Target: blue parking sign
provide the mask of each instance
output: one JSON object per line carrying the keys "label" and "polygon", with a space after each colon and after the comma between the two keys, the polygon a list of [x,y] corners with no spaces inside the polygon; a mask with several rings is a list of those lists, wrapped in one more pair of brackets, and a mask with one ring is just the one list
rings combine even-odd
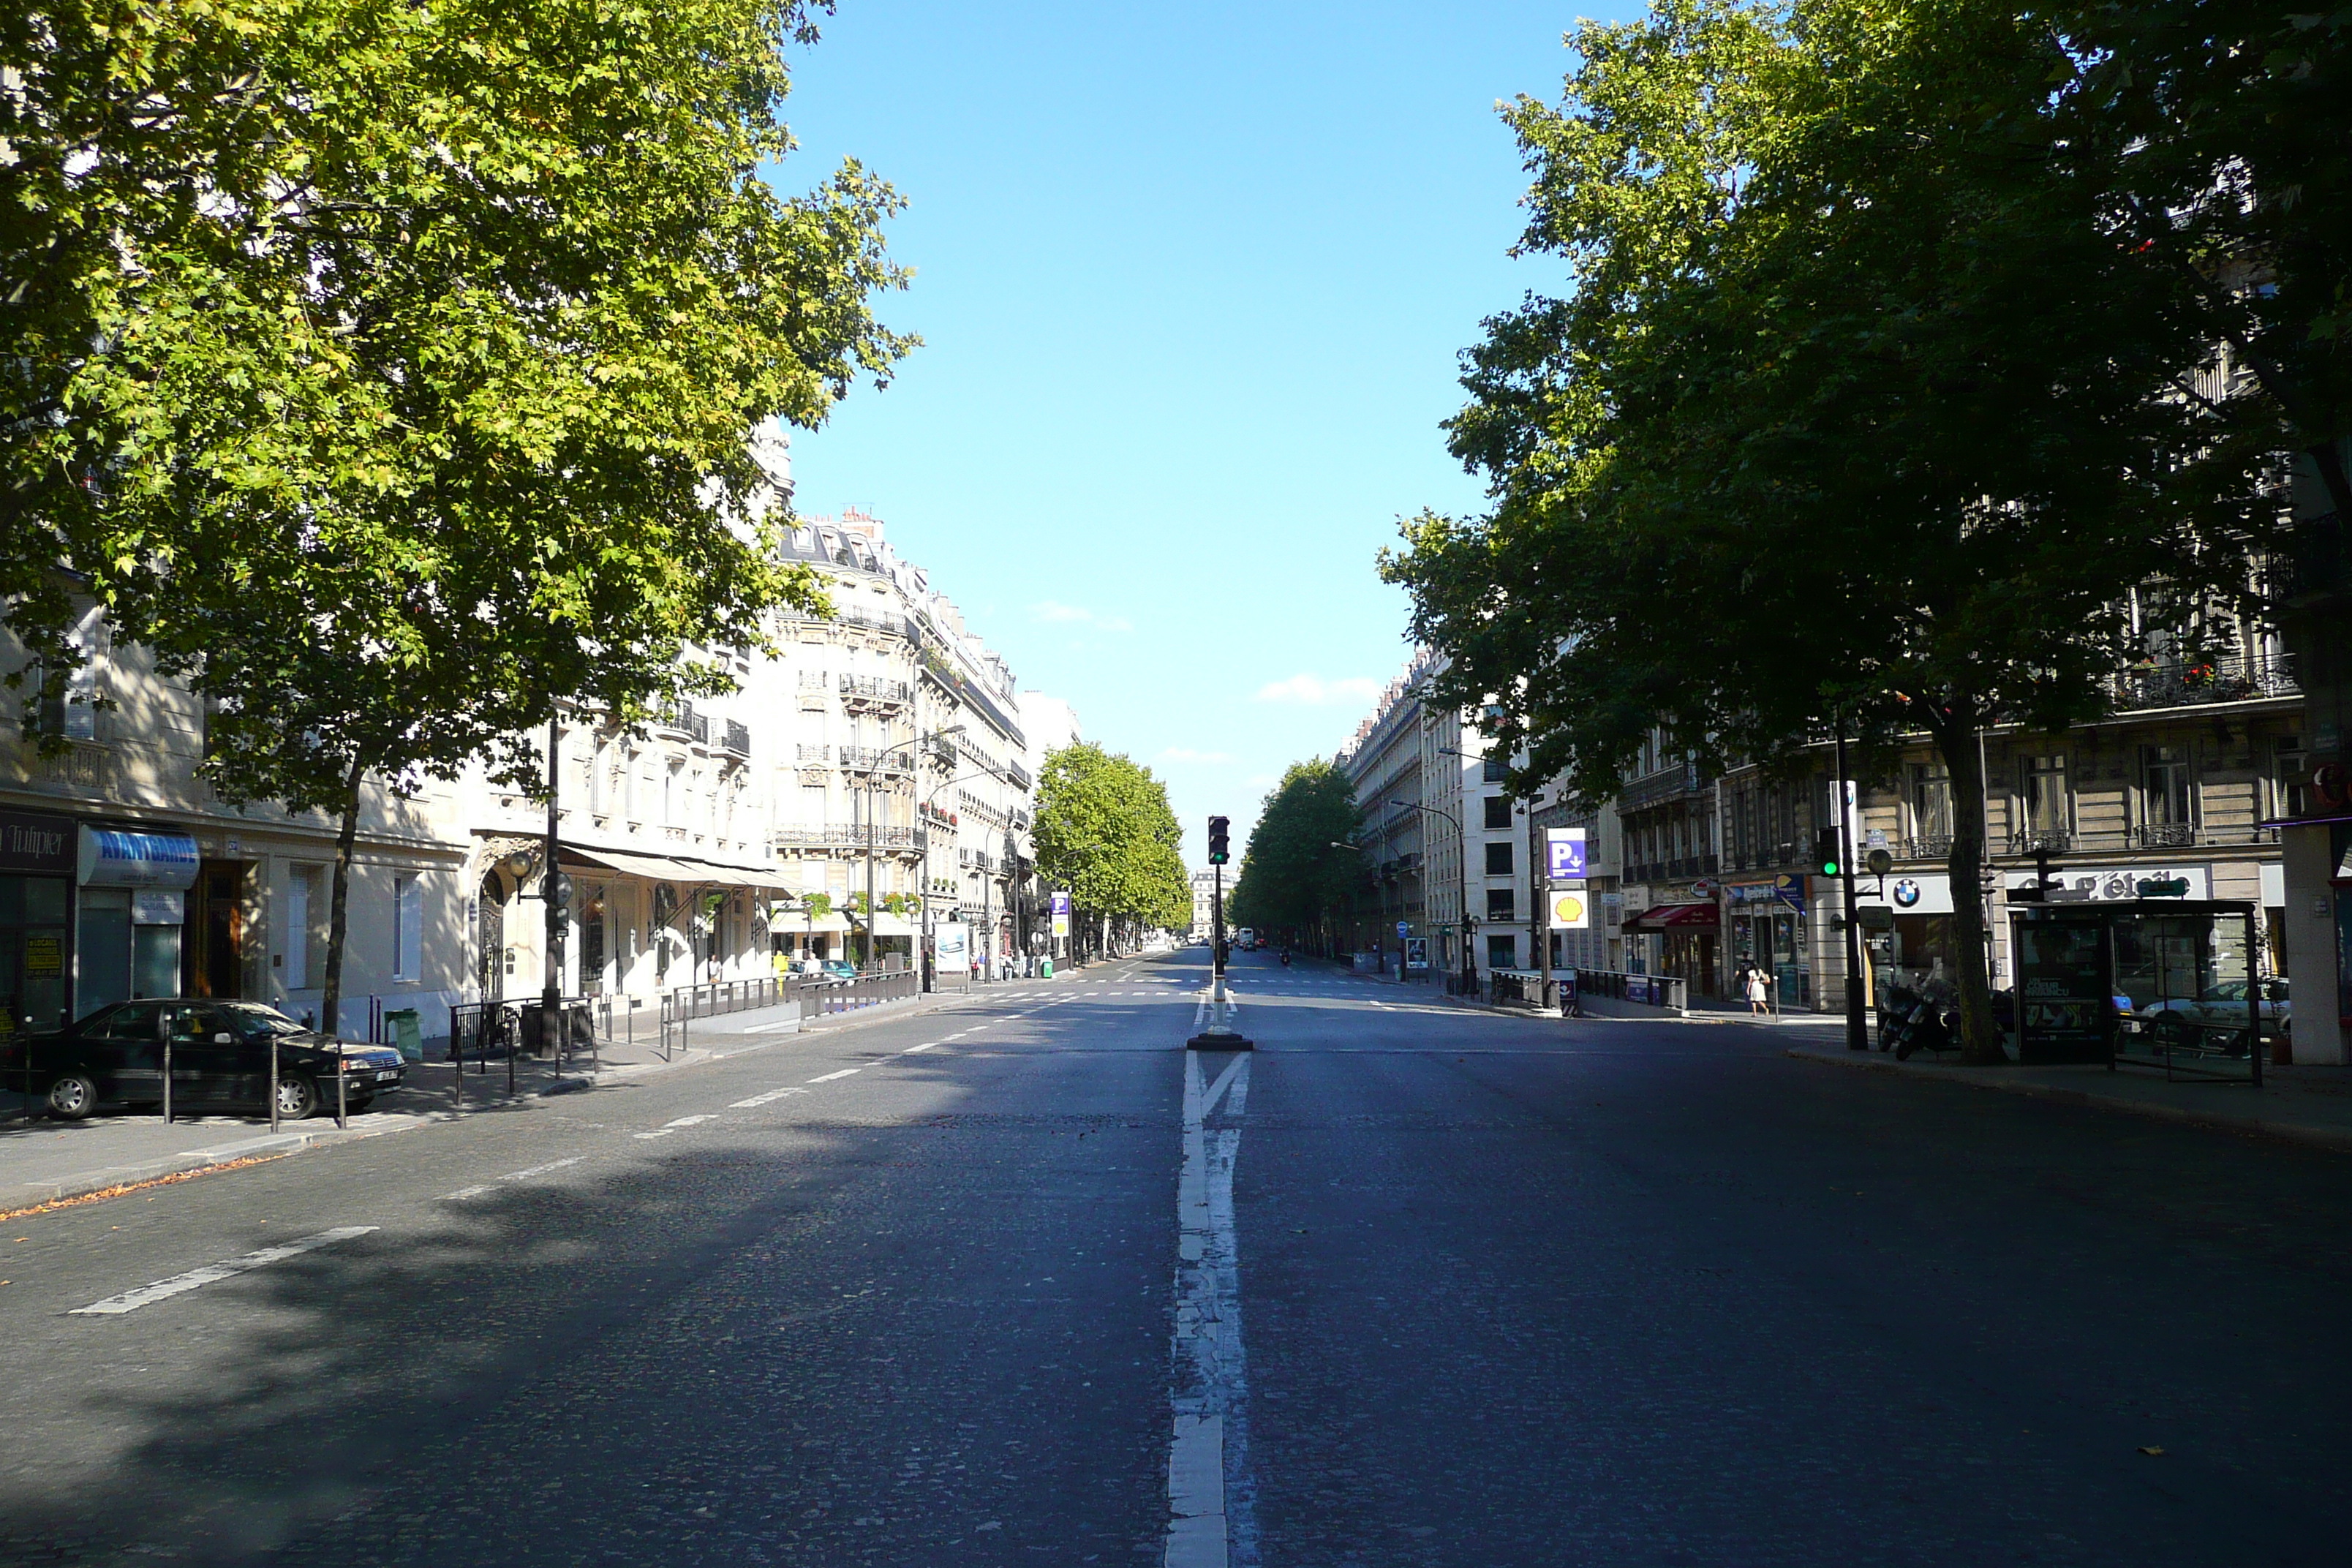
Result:
{"label": "blue parking sign", "polygon": [[1554,881],[1583,879],[1586,876],[1586,831],[1580,827],[1545,829],[1548,879]]}

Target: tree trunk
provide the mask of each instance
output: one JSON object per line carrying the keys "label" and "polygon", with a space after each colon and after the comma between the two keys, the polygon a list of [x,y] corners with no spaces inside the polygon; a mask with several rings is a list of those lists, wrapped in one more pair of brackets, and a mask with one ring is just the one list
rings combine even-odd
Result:
{"label": "tree trunk", "polygon": [[329,1038],[337,1036],[341,993],[342,968],[346,939],[349,877],[360,810],[360,785],[364,765],[355,761],[347,778],[331,898],[331,921],[319,1032]]}
{"label": "tree trunk", "polygon": [[1957,977],[1961,1025],[1961,1062],[1965,1065],[1996,1065],[2009,1060],[1991,1008],[1986,914],[1979,875],[1985,862],[1986,785],[1979,746],[1981,724],[1972,696],[1956,693],[1931,731],[1946,765],[1950,784],[1953,834],[1946,865],[1952,896]]}

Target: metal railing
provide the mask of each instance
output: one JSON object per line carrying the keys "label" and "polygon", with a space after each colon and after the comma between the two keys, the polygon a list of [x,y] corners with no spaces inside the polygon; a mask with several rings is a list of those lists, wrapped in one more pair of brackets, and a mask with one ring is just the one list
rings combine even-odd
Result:
{"label": "metal railing", "polygon": [[727,752],[736,755],[748,757],[750,751],[750,733],[747,725],[732,719],[725,721],[723,748]]}
{"label": "metal railing", "polygon": [[904,703],[912,700],[911,689],[908,682],[884,678],[844,674],[839,677],[838,689],[843,698],[886,703]]}
{"label": "metal railing", "polygon": [[1604,997],[1681,1011],[1687,1007],[1687,981],[1679,976],[1643,974],[1578,968],[1574,972],[1575,993],[1580,998]]}
{"label": "metal railing", "polygon": [[659,1046],[666,1062],[683,1051],[690,1042],[693,1023],[698,1019],[766,1008],[794,1007],[799,1021],[846,1012],[920,994],[920,975],[908,968],[845,979],[824,977],[770,977],[676,987],[660,994]]}
{"label": "metal railing", "polygon": [[2110,689],[2114,707],[2119,710],[2136,710],[2300,695],[2301,689],[2293,673],[2291,658],[2283,654],[2252,658],[2242,655],[2223,655],[2202,660],[2150,660],[2112,677]]}
{"label": "metal railing", "polygon": [[852,746],[838,748],[838,763],[842,767],[862,772],[872,771],[905,773],[913,771],[913,754],[906,750]]}
{"label": "metal railing", "polygon": [[830,747],[821,744],[797,743],[795,750],[797,763],[804,764],[814,763],[822,764],[830,762]]}
{"label": "metal railing", "polygon": [[783,826],[773,830],[771,841],[779,847],[874,847],[919,853],[925,846],[924,829],[898,826],[836,823],[824,825]]}

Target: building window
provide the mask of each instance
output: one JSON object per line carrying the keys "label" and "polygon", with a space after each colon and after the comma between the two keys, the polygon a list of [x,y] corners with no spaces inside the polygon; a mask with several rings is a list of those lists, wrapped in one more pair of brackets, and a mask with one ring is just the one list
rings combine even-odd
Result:
{"label": "building window", "polygon": [[394,877],[394,979],[414,981],[420,976],[423,918],[423,890],[420,877],[412,874]]}
{"label": "building window", "polygon": [[1507,795],[1487,796],[1484,802],[1484,826],[1488,829],[1509,829],[1513,825],[1513,802]]}
{"label": "building window", "polygon": [[2174,744],[2158,744],[2140,747],[2143,823],[2150,826],[2188,826],[2194,823],[2194,799],[2189,760],[2186,747]]}
{"label": "building window", "polygon": [[1486,873],[1489,876],[1509,876],[1513,874],[1513,845],[1509,840],[1487,843],[1485,847]]}
{"label": "building window", "polygon": [[1489,934],[1486,939],[1487,952],[1487,963],[1490,969],[1508,970],[1517,968],[1517,955],[1516,938],[1515,934]]}
{"label": "building window", "polygon": [[1918,839],[1948,838],[1954,833],[1948,771],[1943,763],[1913,764],[1909,770],[1909,799],[1912,837]]}
{"label": "building window", "polygon": [[2066,782],[2066,759],[2063,753],[2030,755],[2021,760],[2020,769],[2022,827],[2032,834],[2063,834],[2071,826]]}
{"label": "building window", "polygon": [[1486,914],[1489,919],[1500,919],[1507,920],[1515,918],[1515,904],[1514,889],[1488,889],[1486,895]]}
{"label": "building window", "polygon": [[1482,774],[1484,782],[1492,783],[1504,782],[1507,773],[1508,760],[1507,756],[1490,754],[1482,759]]}
{"label": "building window", "polygon": [[323,893],[324,868],[306,864],[289,867],[288,908],[283,947],[283,986],[289,993],[310,988],[314,975],[322,969],[324,939],[320,922],[327,900]]}
{"label": "building window", "polygon": [[2300,733],[2280,736],[2273,743],[2273,815],[2284,818],[2309,815],[2309,776],[2308,761]]}

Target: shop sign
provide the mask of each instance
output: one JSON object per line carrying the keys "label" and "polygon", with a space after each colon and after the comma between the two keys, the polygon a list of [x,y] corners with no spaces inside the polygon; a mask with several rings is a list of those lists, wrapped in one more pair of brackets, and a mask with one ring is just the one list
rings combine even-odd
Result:
{"label": "shop sign", "polygon": [[60,935],[38,931],[27,933],[24,938],[23,953],[24,972],[28,978],[53,978],[62,976],[64,970],[63,939]]}
{"label": "shop sign", "polygon": [[[2210,865],[2158,867],[2110,867],[2090,871],[2053,871],[2045,901],[2050,903],[2096,902],[2151,898],[2208,900],[2211,898]],[[2005,886],[2011,890],[2035,887],[2037,873],[2028,870],[2005,873]]]}
{"label": "shop sign", "polygon": [[1877,879],[1882,886],[1857,884],[1858,904],[1867,907],[1885,906],[1896,914],[1948,914],[1954,911],[1948,874],[1924,873],[1919,875],[1890,876]]}
{"label": "shop sign", "polygon": [[194,884],[201,858],[195,839],[191,835],[91,828],[86,826],[80,829],[78,871],[80,883],[86,886],[185,889]]}
{"label": "shop sign", "polygon": [[1770,903],[1776,900],[1801,910],[1803,906],[1805,879],[1801,876],[1783,874],[1767,881],[1727,884],[1725,891],[1733,905]]}
{"label": "shop sign", "polygon": [[0,812],[0,872],[68,875],[76,870],[76,825],[68,818],[29,813]]}

